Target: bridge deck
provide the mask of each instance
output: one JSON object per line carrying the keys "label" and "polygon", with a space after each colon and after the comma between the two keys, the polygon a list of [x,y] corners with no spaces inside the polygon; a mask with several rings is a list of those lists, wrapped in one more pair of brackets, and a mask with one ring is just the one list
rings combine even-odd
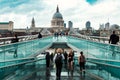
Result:
{"label": "bridge deck", "polygon": [[[28,78],[24,80],[57,80],[55,70],[56,68],[52,66],[51,65],[50,69],[46,69],[46,67],[44,66],[40,68],[38,69],[40,70],[36,70],[33,74],[28,76],[29,77],[25,77]],[[90,75],[86,73],[85,75],[80,73],[78,69],[79,68],[74,68],[74,69],[73,73],[72,71],[68,71],[68,69],[67,68],[63,66],[61,75],[61,79],[59,80],[98,80],[94,78]]]}

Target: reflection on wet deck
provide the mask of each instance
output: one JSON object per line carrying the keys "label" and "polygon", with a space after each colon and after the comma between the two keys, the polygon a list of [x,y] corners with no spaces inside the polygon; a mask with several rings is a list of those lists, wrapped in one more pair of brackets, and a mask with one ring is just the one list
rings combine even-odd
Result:
{"label": "reflection on wet deck", "polygon": [[[51,66],[50,69],[46,69],[46,67],[45,66],[41,67],[41,69],[37,70],[35,70],[37,71],[32,74],[26,77],[27,79],[24,80],[57,80],[56,75],[55,68]],[[97,80],[93,78],[93,77],[86,73],[85,75],[80,73],[78,69],[79,68],[75,68],[73,72],[71,71],[70,70],[68,74],[68,69],[64,67],[62,68],[61,79],[59,80]]]}

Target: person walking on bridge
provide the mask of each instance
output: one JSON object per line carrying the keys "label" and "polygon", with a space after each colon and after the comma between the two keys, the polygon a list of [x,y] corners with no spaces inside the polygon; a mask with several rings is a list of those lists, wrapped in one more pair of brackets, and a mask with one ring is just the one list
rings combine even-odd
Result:
{"label": "person walking on bridge", "polygon": [[115,31],[112,32],[114,33],[110,35],[109,43],[113,44],[117,44],[119,41],[119,36],[115,34]]}
{"label": "person walking on bridge", "polygon": [[85,75],[85,62],[86,64],[85,55],[84,57],[82,50],[80,53],[80,57],[79,55],[78,60],[80,66],[80,70],[81,74],[83,71]]}
{"label": "person walking on bridge", "polygon": [[56,68],[56,74],[57,80],[60,80],[61,75],[62,65],[64,59],[64,55],[62,54],[63,52],[64,51],[60,48],[58,48],[56,52],[57,52],[54,57],[53,60],[55,62]]}

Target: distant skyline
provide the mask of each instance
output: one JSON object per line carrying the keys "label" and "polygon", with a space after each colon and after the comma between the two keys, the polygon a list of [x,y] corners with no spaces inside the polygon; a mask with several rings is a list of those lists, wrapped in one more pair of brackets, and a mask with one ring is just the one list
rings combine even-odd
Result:
{"label": "distant skyline", "polygon": [[60,13],[62,14],[64,21],[67,25],[65,26],[68,26],[68,21],[72,21],[73,23],[73,27],[76,28],[81,28],[79,29],[85,28],[85,23],[88,21],[92,22],[91,23],[91,27],[95,28],[93,29],[97,29],[99,28],[99,24],[106,23],[107,23],[109,19],[110,24],[116,24],[120,25],[120,4],[119,6],[120,0],[0,0],[0,9],[1,7],[0,14],[0,22],[4,22],[13,21],[14,23],[14,28],[26,28],[31,26],[31,23],[33,16],[35,20],[35,23],[36,27],[50,27],[51,25],[51,20],[53,16],[53,15],[56,11],[57,4],[59,7]]}

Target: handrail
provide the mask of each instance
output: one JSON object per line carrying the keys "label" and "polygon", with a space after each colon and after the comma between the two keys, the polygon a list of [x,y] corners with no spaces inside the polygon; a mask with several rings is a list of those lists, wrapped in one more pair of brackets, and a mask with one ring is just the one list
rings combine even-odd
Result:
{"label": "handrail", "polygon": [[[19,40],[20,41],[29,40],[37,38],[37,35],[28,35],[26,36],[18,36]],[[14,37],[6,37],[4,38],[0,38],[0,42],[2,42],[0,44],[3,45],[3,44],[7,44],[11,43],[11,39]]]}
{"label": "handrail", "polygon": [[[26,36],[18,36],[18,38],[24,38],[33,36],[36,37],[38,35],[28,35]],[[0,40],[5,40],[15,38],[13,37],[3,37],[5,38],[0,38]]]}
{"label": "handrail", "polygon": [[[22,36],[18,36],[19,39],[23,38],[27,38],[32,37],[37,38],[38,34],[34,35],[30,35]],[[15,37],[2,37],[4,38],[0,38],[0,40],[10,40]],[[46,36],[46,35],[43,35],[43,37]],[[47,36],[48,36],[49,35],[47,35]]]}
{"label": "handrail", "polygon": [[[98,42],[90,40],[84,39],[87,41],[97,43],[106,45],[110,47],[111,46],[112,48],[112,46],[116,47],[120,47],[119,45],[111,44]],[[71,37],[75,37],[77,39],[82,39],[80,38],[75,36],[71,36]],[[116,50],[113,51],[118,52],[120,52],[120,51]]]}
{"label": "handrail", "polygon": [[[106,44],[117,46],[120,46],[118,45],[106,43],[104,42],[105,43],[101,42],[100,41],[102,39],[108,41],[109,41],[109,37],[102,37],[96,36],[92,36],[80,35],[79,35],[74,34],[70,35],[78,38],[81,38],[92,41],[93,42],[97,42],[101,43]],[[99,39],[99,41],[90,40],[93,39]],[[84,38],[81,36],[86,36]],[[89,37],[90,39],[89,39],[86,38]],[[120,44],[120,42],[117,43]]]}
{"label": "handrail", "polygon": [[[19,40],[19,42],[28,40],[35,39],[37,38],[38,34],[34,35],[30,35],[22,36],[18,36]],[[0,38],[0,45],[7,44],[11,43],[11,39],[14,37],[3,37],[5,38]],[[43,35],[43,37],[50,36],[48,35]]]}
{"label": "handrail", "polygon": [[[105,44],[108,45],[119,46],[119,45],[110,44],[106,43],[97,42],[92,40],[89,40],[85,39],[85,40],[97,43]],[[72,35],[72,36],[78,38],[76,39],[80,39],[80,37],[76,37],[79,35],[74,36],[76,35]]]}
{"label": "handrail", "polygon": [[120,60],[116,60],[106,59],[94,58],[89,58],[89,57],[86,59],[90,59],[99,60],[105,61],[116,62],[120,62]]}
{"label": "handrail", "polygon": [[34,62],[39,61],[44,59],[46,58],[41,58],[37,59],[30,61],[23,62],[16,64],[9,65],[0,67],[0,69],[6,68],[9,67],[17,66],[25,64]]}
{"label": "handrail", "polygon": [[[30,41],[27,40],[25,41],[20,41],[16,43],[6,44],[7,45],[2,45],[0,46],[4,46],[8,45],[21,43],[25,42],[34,41],[32,40],[28,40]],[[45,35],[44,39],[46,37]],[[41,39],[43,39],[42,37]],[[37,41],[37,38],[36,39]]]}
{"label": "handrail", "polygon": [[120,69],[120,66],[110,65],[112,64],[107,64],[99,62],[98,62],[87,60],[89,62],[102,65],[111,67]]}
{"label": "handrail", "polygon": [[17,59],[7,60],[0,61],[0,63],[9,62],[22,60],[30,59],[34,59],[34,57],[30,57],[28,58],[21,58]]}
{"label": "handrail", "polygon": [[[97,64],[103,65],[111,67],[118,68],[120,69],[120,66],[113,65],[100,62],[97,62],[86,59],[87,62],[91,62]],[[75,59],[78,59],[78,57],[75,57]]]}

